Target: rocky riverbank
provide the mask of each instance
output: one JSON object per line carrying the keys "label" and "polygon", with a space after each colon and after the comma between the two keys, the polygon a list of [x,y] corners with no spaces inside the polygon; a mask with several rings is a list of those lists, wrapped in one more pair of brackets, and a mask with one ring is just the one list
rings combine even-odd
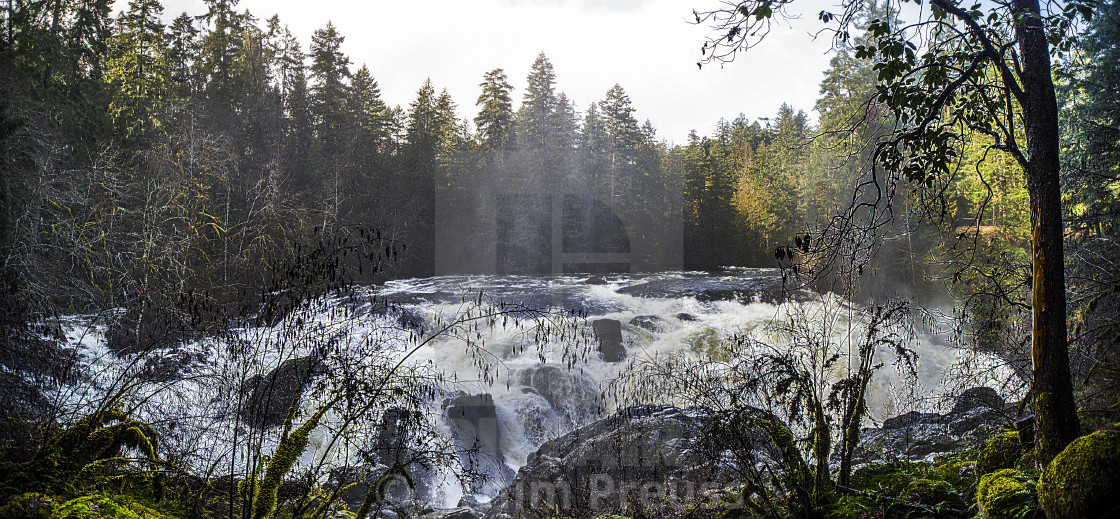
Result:
{"label": "rocky riverbank", "polygon": [[[630,407],[548,442],[530,456],[511,483],[488,504],[465,500],[460,510],[429,513],[430,517],[480,518],[495,519],[557,515],[596,516],[670,500],[683,507],[705,499],[723,489],[739,489],[734,465],[728,460],[712,460],[703,444],[706,429],[717,415],[700,408],[682,409],[664,406]],[[973,388],[963,393],[949,412],[943,414],[910,412],[884,421],[878,426],[863,428],[861,446],[854,455],[857,467],[902,462],[935,462],[978,447],[998,431],[1011,427],[1017,411],[990,388]],[[839,459],[833,459],[833,469],[839,466]]]}

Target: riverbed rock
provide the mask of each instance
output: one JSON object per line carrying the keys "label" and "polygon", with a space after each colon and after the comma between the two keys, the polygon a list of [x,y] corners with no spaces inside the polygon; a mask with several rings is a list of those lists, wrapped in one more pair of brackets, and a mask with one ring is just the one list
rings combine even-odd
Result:
{"label": "riverbed rock", "polygon": [[949,413],[925,413],[913,411],[885,420],[880,428],[869,427],[862,430],[860,446],[856,450],[853,460],[856,464],[894,459],[929,460],[968,448],[978,447],[995,433],[1010,426],[1015,410],[1007,406],[1002,399],[985,389],[973,388],[962,393]]}
{"label": "riverbed rock", "polygon": [[642,328],[651,332],[658,333],[664,331],[663,322],[661,318],[655,315],[640,315],[633,318],[627,323]]}
{"label": "riverbed rock", "polygon": [[598,407],[599,394],[595,384],[588,376],[576,370],[568,370],[558,366],[541,364],[527,368],[519,373],[519,382],[546,400],[556,414],[561,426],[564,430],[570,430],[579,424],[589,422]]}
{"label": "riverbed rock", "polygon": [[472,490],[483,493],[492,493],[513,479],[513,472],[505,463],[501,447],[501,429],[496,407],[492,396],[488,393],[474,394],[461,393],[450,398],[446,407],[446,419],[451,427],[453,436],[461,451],[461,460],[464,464],[486,475],[489,480]]}
{"label": "riverbed rock", "polygon": [[699,443],[709,414],[703,410],[656,406],[639,406],[628,408],[546,443],[530,456],[512,483],[494,499],[486,517],[492,519],[503,517],[530,517],[545,510],[546,504],[565,515],[588,514],[592,516],[620,510],[636,496],[640,499],[667,495],[695,497],[699,492],[716,488],[730,477],[713,464],[705,461],[700,453]]}
{"label": "riverbed rock", "polygon": [[325,367],[320,359],[309,356],[286,360],[267,374],[252,376],[242,387],[242,393],[250,395],[240,411],[242,419],[254,427],[269,428],[281,425],[284,421],[296,395],[317,377],[326,373]]}
{"label": "riverbed rock", "polygon": [[479,514],[474,510],[470,508],[460,508],[427,516],[424,518],[439,519],[479,519]]}
{"label": "riverbed rock", "polygon": [[[366,307],[371,314],[386,316],[394,319],[396,325],[405,330],[414,331],[422,335],[426,332],[427,321],[420,311],[403,303],[391,300],[380,300],[370,304]],[[420,297],[405,299],[410,304],[432,304]]]}
{"label": "riverbed rock", "polygon": [[626,353],[622,343],[621,323],[617,320],[613,319],[597,319],[592,322],[593,331],[599,342],[599,349],[605,362],[620,362],[625,359]]}
{"label": "riverbed rock", "polygon": [[411,458],[411,437],[422,420],[422,414],[417,411],[412,411],[399,407],[390,407],[382,413],[374,438],[370,453],[380,463],[390,466],[396,463],[404,462]]}
{"label": "riverbed rock", "polygon": [[1006,406],[1006,402],[993,388],[987,387],[974,387],[966,390],[959,396],[950,414],[960,414],[979,407],[983,407],[991,409],[1001,410]]}

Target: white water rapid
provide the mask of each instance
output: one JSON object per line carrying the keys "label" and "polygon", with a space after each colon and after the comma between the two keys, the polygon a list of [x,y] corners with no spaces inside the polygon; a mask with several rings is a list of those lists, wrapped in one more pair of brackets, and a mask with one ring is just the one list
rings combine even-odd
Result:
{"label": "white water rapid", "polygon": [[[266,346],[251,362],[229,360],[230,339],[217,337],[187,344],[168,354],[183,359],[185,379],[165,382],[143,409],[154,420],[161,414],[196,418],[197,423],[160,421],[171,441],[187,442],[200,459],[241,459],[231,439],[247,430],[228,425],[237,408],[233,403],[245,379],[238,371],[261,374],[324,343],[370,352],[394,362],[408,355],[402,364],[442,375],[442,391],[432,395],[426,411],[435,431],[450,443],[456,427],[446,407],[465,395],[490,395],[497,430],[494,463],[487,470],[499,483],[478,489],[484,501],[544,442],[597,419],[600,392],[632,361],[690,352],[698,355],[718,350],[722,338],[745,333],[763,341],[781,341],[766,325],[783,317],[788,307],[777,303],[781,285],[780,273],[772,269],[737,269],[716,273],[682,272],[589,276],[451,276],[393,281],[367,289],[342,326],[335,303],[323,302],[307,314],[321,326],[312,345],[284,335],[283,324],[243,328],[235,335],[246,343]],[[933,405],[946,371],[962,360],[964,352],[949,347],[945,338],[919,329],[911,345],[918,354],[916,379],[904,379],[889,365],[877,374],[868,400],[872,416],[881,420],[897,412],[900,405],[926,407]],[[105,327],[92,318],[74,317],[67,320],[67,340],[81,352],[87,377],[59,393],[77,410],[104,395],[129,368],[131,356],[114,354],[106,345]],[[512,304],[534,309],[557,308],[578,314],[576,335],[550,329],[539,344],[533,321],[522,314],[502,315],[494,326],[459,326],[417,347],[417,338],[425,338],[481,301]],[[320,459],[339,464],[354,463],[355,454],[329,442],[332,416],[328,415],[302,461],[309,465]],[[614,363],[599,354],[599,340],[589,323],[599,320],[617,321],[596,332],[604,336],[619,331],[625,359]],[[463,490],[444,475],[436,477],[431,497],[444,506],[455,506]],[[832,339],[842,344],[852,334],[858,336],[864,313],[841,303],[849,314]],[[310,411],[332,395],[312,393],[303,406]],[[822,308],[818,295],[802,305],[811,307]],[[574,362],[564,352],[578,354]],[[372,359],[355,358],[357,365]]]}

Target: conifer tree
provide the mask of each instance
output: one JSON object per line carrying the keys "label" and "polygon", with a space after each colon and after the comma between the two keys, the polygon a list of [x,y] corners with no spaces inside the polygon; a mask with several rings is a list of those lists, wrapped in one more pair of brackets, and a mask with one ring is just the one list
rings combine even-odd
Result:
{"label": "conifer tree", "polygon": [[614,205],[616,197],[620,196],[628,190],[628,183],[634,172],[634,165],[636,157],[636,149],[641,137],[641,132],[633,115],[634,109],[628,96],[619,84],[615,84],[607,93],[605,98],[599,103],[599,108],[604,124],[606,140],[604,149],[607,161],[606,196]]}
{"label": "conifer tree", "polygon": [[186,99],[198,91],[200,80],[197,75],[198,60],[200,53],[200,30],[196,25],[193,17],[184,12],[173,20],[168,32],[168,47],[166,60],[172,93],[176,99]]}
{"label": "conifer tree", "polygon": [[111,118],[120,136],[131,141],[142,140],[163,124],[162,106],[168,85],[169,76],[166,61],[165,28],[159,18],[164,9],[158,0],[131,0],[126,11],[120,17],[106,76],[111,92],[111,98],[109,106]]}
{"label": "conifer tree", "polygon": [[345,196],[346,157],[345,141],[351,115],[347,110],[349,68],[350,60],[340,51],[344,38],[329,21],[325,28],[316,30],[312,37],[310,49],[312,86],[311,91],[311,111],[314,116],[318,146],[317,163],[321,177],[321,195],[323,202],[324,228],[328,228],[337,221]]}
{"label": "conifer tree", "polygon": [[488,151],[497,152],[496,157],[501,157],[507,150],[512,133],[513,112],[511,94],[513,87],[509,84],[507,76],[500,67],[485,74],[483,82],[479,86],[483,89],[476,103],[479,108],[479,112],[474,121],[479,136],[484,146]]}

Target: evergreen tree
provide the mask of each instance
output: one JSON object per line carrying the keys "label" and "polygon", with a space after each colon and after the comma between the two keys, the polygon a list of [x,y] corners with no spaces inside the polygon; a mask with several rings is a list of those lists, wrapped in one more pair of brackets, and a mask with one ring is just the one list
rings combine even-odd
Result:
{"label": "evergreen tree", "polygon": [[236,58],[240,53],[242,41],[242,32],[245,27],[246,17],[232,10],[239,0],[204,0],[209,10],[204,17],[210,28],[203,38],[200,54],[201,70],[203,75],[205,99],[207,106],[207,113],[219,123],[219,128],[235,129],[238,107],[238,93],[236,89]]}
{"label": "evergreen tree", "polygon": [[325,229],[337,221],[345,196],[347,156],[345,145],[346,133],[353,115],[347,112],[349,67],[350,61],[340,50],[344,38],[329,21],[327,27],[314,31],[310,48],[312,86],[311,91],[311,111],[314,116],[318,146],[317,161],[322,179],[321,194],[324,205],[324,224]]}
{"label": "evergreen tree", "polygon": [[598,104],[592,103],[584,114],[580,145],[580,170],[584,181],[589,185],[599,189],[605,184],[609,167],[607,148],[609,138],[606,127],[606,122],[600,114]]}
{"label": "evergreen tree", "polygon": [[530,73],[527,77],[527,87],[519,112],[520,144],[522,148],[545,150],[549,145],[549,138],[552,133],[552,120],[557,104],[555,85],[556,78],[553,65],[542,51],[532,65]]}
{"label": "evergreen tree", "polygon": [[434,247],[434,202],[437,181],[444,180],[446,170],[441,167],[449,137],[455,133],[454,105],[445,91],[438,97],[429,78],[417,92],[417,97],[411,104],[408,116],[402,167],[401,187],[398,191],[409,208],[413,221],[407,234],[411,256],[411,272],[418,274],[430,274],[434,267],[432,263]]}
{"label": "evergreen tree", "polygon": [[114,39],[112,55],[106,77],[111,91],[110,116],[120,136],[131,141],[140,140],[148,136],[164,123],[162,109],[169,78],[168,69],[165,60],[165,28],[159,18],[163,10],[158,0],[131,0],[118,22],[117,33]]}
{"label": "evergreen tree", "polygon": [[350,98],[347,105],[347,110],[355,119],[355,148],[381,154],[387,152],[387,142],[389,138],[389,109],[382,99],[380,87],[364,64],[356,71],[351,80],[350,87]]}
{"label": "evergreen tree", "polygon": [[497,158],[507,151],[512,132],[513,115],[511,94],[513,87],[509,83],[507,77],[502,69],[498,68],[485,74],[483,82],[479,86],[483,89],[476,103],[480,110],[474,120],[477,131],[484,147],[492,152],[498,152]]}
{"label": "evergreen tree", "polygon": [[315,148],[313,118],[311,108],[311,101],[304,69],[301,62],[296,62],[285,80],[285,113],[284,164],[295,191],[303,194],[309,203],[317,190],[312,159]]}
{"label": "evergreen tree", "polygon": [[347,86],[346,81],[350,76],[349,67],[350,61],[341,51],[341,45],[345,38],[339,34],[333,24],[329,22],[326,27],[315,31],[312,37],[310,57],[312,61],[310,69],[312,82],[312,110],[315,115],[319,137],[326,153],[336,153],[341,151],[341,143],[347,116],[346,111]]}
{"label": "evergreen tree", "polygon": [[605,189],[606,197],[614,203],[616,197],[628,191],[628,184],[634,174],[634,168],[636,157],[636,150],[641,138],[641,133],[636,120],[633,115],[634,109],[628,96],[619,84],[615,84],[607,93],[605,98],[598,104],[603,121],[606,137],[604,149],[607,161],[607,171]]}
{"label": "evergreen tree", "polygon": [[200,30],[195,24],[195,18],[184,12],[174,19],[168,31],[168,47],[166,59],[172,91],[176,99],[186,99],[197,92],[201,81],[197,75],[200,52]]}
{"label": "evergreen tree", "polygon": [[1116,235],[1120,230],[1117,219],[1120,214],[1120,65],[1120,3],[1113,0],[1100,3],[1099,12],[1091,21],[1080,43],[1081,58],[1065,71],[1062,92],[1065,103],[1066,126],[1064,190],[1067,198],[1067,212],[1076,230],[1097,238]]}

